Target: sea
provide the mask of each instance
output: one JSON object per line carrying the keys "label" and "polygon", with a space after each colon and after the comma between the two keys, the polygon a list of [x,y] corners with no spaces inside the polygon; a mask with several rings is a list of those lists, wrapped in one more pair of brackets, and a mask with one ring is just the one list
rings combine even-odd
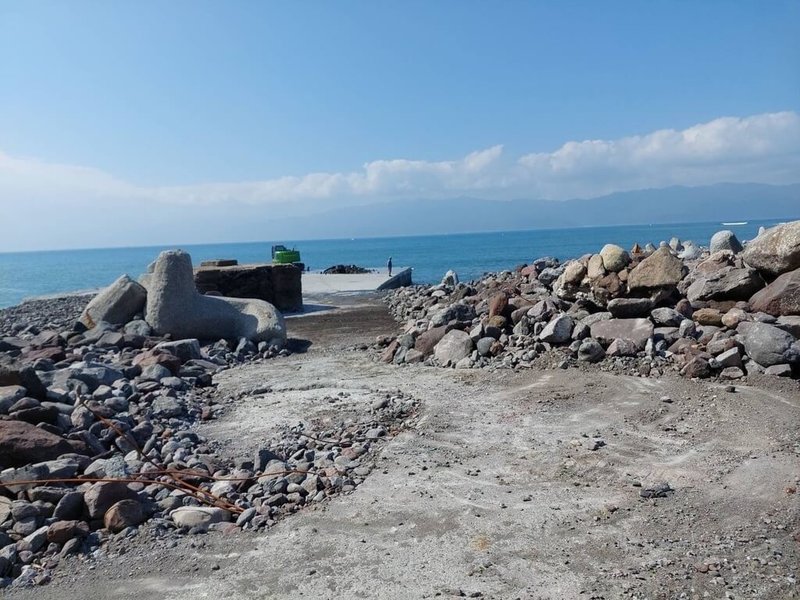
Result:
{"label": "sea", "polygon": [[[242,263],[271,261],[271,245],[280,244],[300,251],[303,262],[312,270],[321,270],[336,264],[354,264],[362,267],[385,269],[386,262],[391,256],[395,271],[402,267],[413,267],[413,283],[432,283],[440,281],[446,270],[453,269],[462,281],[478,278],[485,273],[509,269],[543,256],[553,256],[563,260],[598,252],[605,243],[614,243],[628,249],[636,242],[643,246],[649,241],[658,247],[660,241],[669,241],[673,236],[707,246],[712,235],[721,229],[730,229],[743,241],[755,237],[760,226],[770,227],[781,221],[771,220],[732,224],[715,222],[617,226],[395,237],[311,240],[271,240],[255,242],[185,245],[179,247],[190,253],[195,264],[208,259],[233,258]],[[109,284],[123,273],[138,277],[161,251],[177,246],[148,246],[93,249],[0,253],[0,308],[15,305],[27,299],[77,292],[95,290]]]}

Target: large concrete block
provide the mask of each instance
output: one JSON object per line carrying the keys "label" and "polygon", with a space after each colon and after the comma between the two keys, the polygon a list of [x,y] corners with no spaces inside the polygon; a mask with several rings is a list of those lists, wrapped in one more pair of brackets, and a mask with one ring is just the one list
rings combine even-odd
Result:
{"label": "large concrete block", "polygon": [[147,278],[148,293],[147,298],[146,320],[157,333],[170,334],[176,338],[196,338],[205,340],[246,338],[256,342],[262,341],[282,346],[286,339],[286,330],[283,315],[271,304],[263,300],[228,298],[201,295],[196,289],[190,255],[182,250],[163,251],[152,266],[152,271]]}

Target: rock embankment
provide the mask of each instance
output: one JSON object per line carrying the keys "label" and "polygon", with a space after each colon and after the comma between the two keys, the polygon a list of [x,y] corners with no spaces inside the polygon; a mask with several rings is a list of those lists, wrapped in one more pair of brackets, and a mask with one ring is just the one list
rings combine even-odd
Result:
{"label": "rock embankment", "polygon": [[644,374],[678,370],[686,377],[716,377],[734,381],[754,372],[800,377],[800,220],[768,229],[744,247],[732,232],[722,231],[713,236],[710,251],[675,238],[657,248],[635,246],[628,251],[611,243],[592,254],[565,262],[547,256],[512,270],[488,275],[474,282],[462,283],[450,271],[440,285],[403,288],[386,297],[393,315],[405,325],[402,335],[379,340],[380,360],[397,364],[416,363],[459,368],[530,368],[541,357],[555,358],[561,367],[580,362],[619,366]]}

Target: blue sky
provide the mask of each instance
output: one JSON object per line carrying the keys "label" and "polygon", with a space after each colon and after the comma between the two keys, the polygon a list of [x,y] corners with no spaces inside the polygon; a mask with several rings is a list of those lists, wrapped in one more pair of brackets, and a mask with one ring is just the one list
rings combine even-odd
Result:
{"label": "blue sky", "polygon": [[[315,205],[415,196],[567,197],[675,183],[698,184],[737,179],[785,184],[797,165],[800,99],[800,2],[644,2],[528,2],[426,1],[383,2],[7,1],[0,3],[0,211],[18,211],[9,198],[52,202],[47,211],[60,214],[90,197],[132,202],[180,202],[197,205],[236,202]],[[705,177],[681,175],[675,163],[699,158],[697,147],[669,152],[670,178],[639,176],[664,165],[664,152],[635,176],[613,177],[606,160],[581,167],[582,185],[568,187],[537,172],[519,176],[520,165],[541,167],[570,142],[601,141],[607,156],[618,157],[632,136],[644,136],[648,152],[664,139],[645,137],[663,130],[679,133],[673,147],[695,138],[692,127],[701,125],[714,166]],[[583,145],[578,160],[571,154],[547,173],[598,152]],[[748,166],[724,170],[744,156]],[[640,165],[642,148],[630,164]],[[759,144],[742,150],[751,138]]]}

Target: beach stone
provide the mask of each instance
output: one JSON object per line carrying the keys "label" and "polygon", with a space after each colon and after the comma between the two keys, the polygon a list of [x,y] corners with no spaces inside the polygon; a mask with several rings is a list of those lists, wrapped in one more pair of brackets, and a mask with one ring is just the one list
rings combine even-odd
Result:
{"label": "beach stone", "polygon": [[685,275],[686,269],[682,261],[678,258],[672,255],[667,247],[662,247],[640,262],[629,274],[627,282],[629,290],[645,289],[643,290],[665,287],[675,287]]}
{"label": "beach stone", "polygon": [[162,252],[152,266],[152,270],[146,279],[147,287],[146,320],[157,334],[171,334],[174,338],[187,339],[195,338],[208,340],[245,338],[255,342],[265,341],[269,344],[282,347],[286,340],[286,329],[283,315],[272,305],[262,300],[216,297],[199,294],[195,286],[191,260],[188,253],[178,250]]}
{"label": "beach stone", "polygon": [[9,409],[18,401],[26,396],[27,391],[24,387],[17,385],[13,385],[11,386],[4,386],[0,387],[0,413],[7,413]]}
{"label": "beach stone", "polygon": [[605,356],[605,351],[602,346],[597,340],[590,338],[585,338],[580,344],[578,351],[578,360],[593,363],[601,361]]}
{"label": "beach stone", "polygon": [[765,369],[765,374],[773,376],[786,377],[791,377],[792,373],[792,369],[790,365],[786,364],[779,364],[770,366]]}
{"label": "beach stone", "polygon": [[147,337],[152,335],[152,329],[148,323],[140,318],[136,320],[130,321],[124,326],[123,330],[125,334]]}
{"label": "beach stone", "polygon": [[749,303],[753,312],[763,312],[775,316],[800,315],[800,268],[782,274],[765,288],[755,293],[750,299]]}
{"label": "beach stone", "polygon": [[711,237],[709,248],[711,253],[712,253],[722,250],[727,250],[737,254],[743,251],[743,247],[741,243],[733,232],[729,230],[724,230],[716,233]]}
{"label": "beach stone", "polygon": [[25,388],[28,396],[41,400],[47,400],[47,388],[43,383],[34,369],[29,366],[22,366],[14,362],[6,364],[0,364],[0,386],[13,386],[18,385]]}
{"label": "beach stone", "polygon": [[413,348],[407,349],[404,359],[405,362],[410,364],[423,362],[426,356],[420,351]]}
{"label": "beach stone", "polygon": [[607,309],[614,318],[631,318],[648,316],[653,308],[653,303],[651,299],[647,298],[614,298],[608,302]]}
{"label": "beach stone", "polygon": [[727,367],[722,370],[719,375],[720,379],[727,380],[735,380],[740,379],[745,376],[745,374],[741,367]]}
{"label": "beach stone", "polygon": [[742,367],[742,358],[738,347],[733,347],[719,354],[710,360],[709,363],[712,368],[719,369],[723,369],[729,367]]}
{"label": "beach stone", "polygon": [[434,354],[437,361],[442,365],[455,364],[462,359],[469,356],[473,349],[473,342],[467,333],[461,330],[453,329],[446,334],[435,347]]}
{"label": "beach stone", "polygon": [[605,269],[610,272],[618,272],[625,268],[630,262],[630,257],[626,251],[618,245],[612,244],[606,244],[601,250],[599,254],[602,259],[602,264]]}
{"label": "beach stone", "polygon": [[79,320],[90,330],[101,322],[105,322],[118,325],[127,323],[137,314],[141,313],[144,308],[147,297],[147,292],[144,287],[125,274],[121,276],[109,286],[105,288],[88,303]]}
{"label": "beach stone", "polygon": [[574,325],[574,321],[569,315],[561,314],[549,321],[539,335],[541,341],[553,344],[561,344],[570,340]]}
{"label": "beach stone", "polygon": [[77,520],[62,520],[51,523],[47,529],[46,536],[48,542],[62,545],[74,538],[84,538],[89,535],[90,531],[88,523]]}
{"label": "beach stone", "polygon": [[700,257],[702,253],[702,249],[689,239],[688,241],[684,242],[683,247],[677,254],[678,258],[685,260],[694,260]]}
{"label": "beach stone", "polygon": [[458,276],[456,272],[452,270],[448,270],[442,278],[441,285],[453,288],[459,284],[459,280]]}
{"label": "beach stone", "polygon": [[414,348],[426,357],[433,353],[435,347],[444,336],[446,332],[446,326],[439,326],[428,330],[418,336],[415,342]]}
{"label": "beach stone", "polygon": [[585,267],[580,261],[572,261],[566,265],[562,276],[564,284],[575,286],[580,285],[587,272]]}
{"label": "beach stone", "polygon": [[488,312],[489,319],[496,316],[503,316],[505,313],[508,306],[509,297],[507,293],[501,292],[492,296],[489,301],[489,314]]}
{"label": "beach stone", "polygon": [[603,259],[601,255],[595,253],[589,260],[587,266],[587,277],[591,280],[596,280],[606,275],[606,270],[603,264]]}
{"label": "beach stone", "polygon": [[182,363],[188,362],[190,360],[194,360],[203,359],[199,339],[185,339],[158,343],[154,349],[157,351],[164,351],[179,358]]}
{"label": "beach stone", "polygon": [[126,499],[115,503],[105,512],[104,519],[104,526],[112,532],[117,533],[129,527],[135,527],[142,523],[146,517],[143,507],[137,500]]}
{"label": "beach stone", "polygon": [[800,268],[800,221],[794,221],[767,229],[764,233],[749,242],[742,255],[745,262],[752,267],[771,276],[776,276]]}
{"label": "beach stone", "polygon": [[182,363],[178,357],[166,351],[154,349],[150,349],[136,355],[132,360],[132,364],[138,366],[143,370],[148,367],[154,365],[159,365],[165,368],[172,374],[178,374]]}
{"label": "beach stone", "polygon": [[121,500],[138,500],[138,494],[130,489],[126,483],[113,481],[115,482],[101,482],[93,484],[84,492],[84,502],[87,508],[89,516],[94,519],[98,519],[102,518],[110,507]]}
{"label": "beach stone", "polygon": [[200,531],[207,531],[210,526],[217,523],[230,521],[230,513],[221,508],[211,507],[181,507],[171,511],[170,516],[178,527],[184,527]]}
{"label": "beach stone", "polygon": [[635,356],[638,354],[639,348],[633,341],[626,339],[618,338],[611,342],[606,351],[606,355],[611,357],[620,356]]}
{"label": "beach stone", "polygon": [[451,321],[472,321],[475,317],[475,310],[471,305],[458,303],[454,303],[435,312],[430,318],[430,323],[435,327],[443,326],[447,324]]}
{"label": "beach stone", "polygon": [[489,356],[491,352],[492,347],[495,341],[494,338],[489,337],[484,337],[477,341],[476,348],[480,356]]}
{"label": "beach stone", "polygon": [[752,320],[751,319],[750,315],[742,309],[734,307],[732,308],[721,317],[722,324],[731,329],[736,329],[736,328],[740,322]]}
{"label": "beach stone", "polygon": [[791,334],[770,324],[757,322],[741,322],[737,328],[746,352],[749,357],[763,367],[769,367],[774,365],[794,363],[800,360],[797,354],[797,348],[792,348],[796,340]]}
{"label": "beach stone", "polygon": [[679,327],[681,323],[686,317],[675,309],[665,307],[653,309],[650,314],[651,318],[655,324],[672,327]]}
{"label": "beach stone", "polygon": [[60,436],[28,423],[14,420],[8,421],[0,419],[0,468],[21,467],[34,463],[39,463],[56,459],[61,455],[76,452],[76,448]]}
{"label": "beach stone", "polygon": [[686,296],[691,303],[702,300],[746,300],[766,284],[756,270],[749,268],[737,268],[728,266],[695,280],[687,289]]}
{"label": "beach stone", "polygon": [[715,326],[717,327],[722,326],[722,314],[718,309],[710,308],[702,308],[694,312],[692,318],[694,321],[700,325],[707,326]]}
{"label": "beach stone", "polygon": [[682,368],[681,373],[685,378],[706,378],[710,376],[712,372],[708,360],[700,356],[695,356],[688,361],[686,365]]}
{"label": "beach stone", "polygon": [[590,325],[591,337],[597,340],[602,344],[610,344],[616,339],[626,339],[634,342],[639,349],[643,349],[650,338],[652,337],[654,329],[653,323],[649,319],[641,318],[634,319],[613,319],[598,321]]}
{"label": "beach stone", "polygon": [[800,338],[800,316],[787,315],[785,316],[778,317],[776,321],[775,326],[788,332],[796,338]]}

